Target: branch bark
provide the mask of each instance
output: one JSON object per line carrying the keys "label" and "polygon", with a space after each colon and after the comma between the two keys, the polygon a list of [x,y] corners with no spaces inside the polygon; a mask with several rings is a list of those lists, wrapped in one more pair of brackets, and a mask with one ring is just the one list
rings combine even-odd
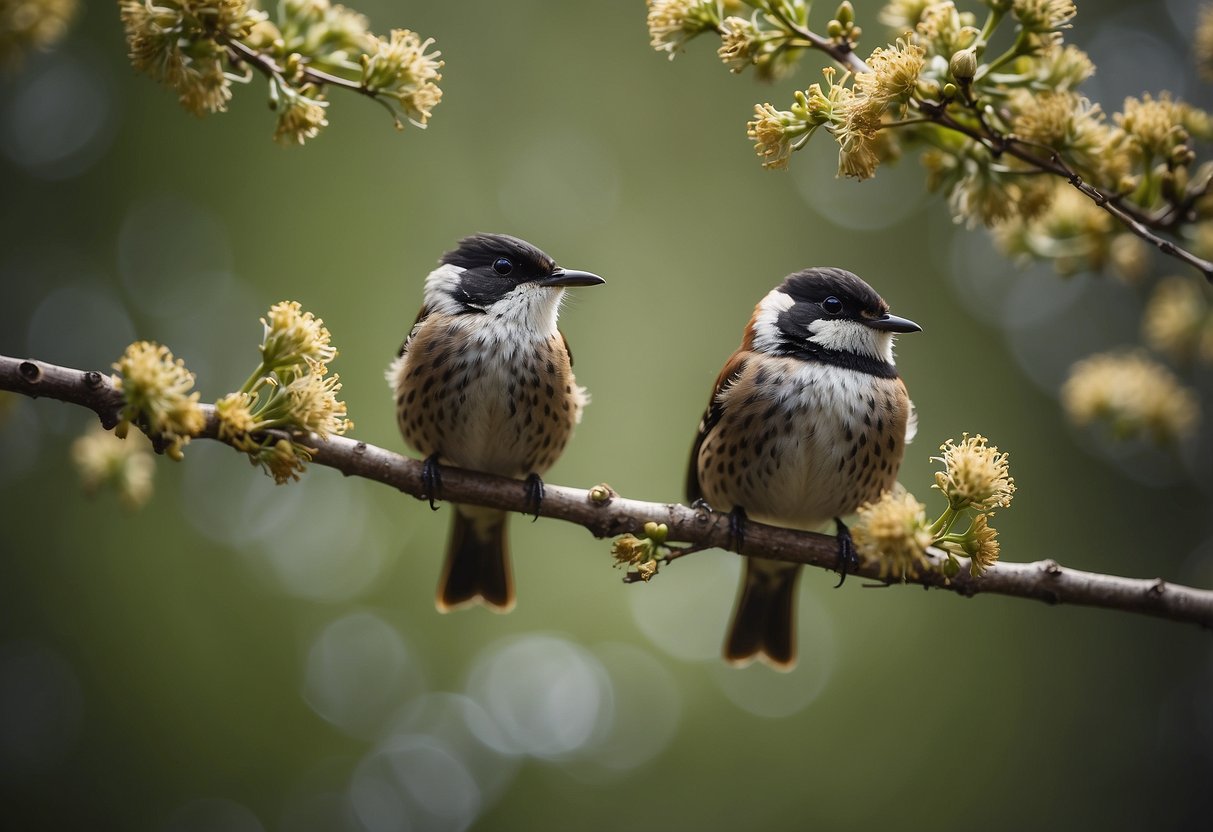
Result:
{"label": "branch bark", "polygon": [[[950,580],[934,570],[909,582],[949,591],[967,597],[985,593],[1035,599],[1048,603],[1090,606],[1148,615],[1213,628],[1213,592],[1155,579],[1135,579],[1070,569],[1048,559],[1032,563],[998,562],[980,578],[971,577],[966,570]],[[581,525],[598,538],[641,532],[646,521],[664,523],[669,527],[668,542],[686,542],[695,548],[732,548],[727,515],[670,503],[653,503],[624,498],[607,488],[581,489],[548,484],[539,515]],[[116,424],[123,400],[106,373],[68,368],[33,360],[0,356],[0,390],[62,401],[93,410],[107,428]],[[420,499],[425,493],[421,462],[370,444],[343,437],[321,440],[313,435],[306,443],[316,449],[312,463],[333,468],[344,474],[377,481]],[[739,554],[833,569],[838,554],[834,536],[789,530],[750,522]],[[465,470],[443,468],[441,499],[523,513],[528,511],[528,492],[523,482]],[[203,405],[208,421],[199,438],[218,439],[214,406]],[[864,562],[854,575],[879,581],[877,564]]]}

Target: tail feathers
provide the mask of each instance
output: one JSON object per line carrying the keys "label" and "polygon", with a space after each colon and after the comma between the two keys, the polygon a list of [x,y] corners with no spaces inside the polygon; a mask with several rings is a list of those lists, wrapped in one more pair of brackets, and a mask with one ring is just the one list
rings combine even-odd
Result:
{"label": "tail feathers", "polygon": [[795,617],[796,587],[801,568],[797,565],[758,562],[747,558],[744,576],[724,650],[724,657],[731,665],[744,666],[757,658],[782,671],[790,671],[796,664]]}
{"label": "tail feathers", "polygon": [[445,562],[436,600],[437,609],[441,612],[449,612],[478,602],[495,612],[506,613],[513,609],[515,599],[506,538],[506,512],[455,506]]}

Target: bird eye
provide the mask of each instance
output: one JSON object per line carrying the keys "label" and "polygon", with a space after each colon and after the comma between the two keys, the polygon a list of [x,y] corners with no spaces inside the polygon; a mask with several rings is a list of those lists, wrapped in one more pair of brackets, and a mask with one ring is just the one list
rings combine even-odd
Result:
{"label": "bird eye", "polygon": [[504,257],[502,257],[495,260],[493,264],[493,269],[498,275],[505,276],[511,273],[514,267],[512,261]]}
{"label": "bird eye", "polygon": [[827,314],[836,315],[843,311],[843,303],[837,297],[831,296],[821,302],[820,306]]}

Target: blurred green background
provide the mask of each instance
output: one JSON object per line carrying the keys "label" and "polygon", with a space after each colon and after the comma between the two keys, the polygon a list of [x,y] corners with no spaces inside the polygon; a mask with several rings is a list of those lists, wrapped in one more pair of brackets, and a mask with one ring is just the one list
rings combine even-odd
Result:
{"label": "blurred green background", "polygon": [[[449,516],[389,489],[315,468],[300,483],[278,488],[227,447],[197,441],[180,464],[158,459],[156,497],[138,514],[81,493],[66,448],[92,417],[57,402],[19,400],[0,428],[0,811],[6,828],[163,830],[630,829],[1183,829],[1208,828],[1213,807],[1213,655],[1208,632],[1143,617],[1018,600],[872,588],[813,570],[801,582],[801,664],[793,674],[727,669],[717,658],[740,563],[727,552],[696,555],[646,585],[622,586],[604,542],[556,521],[511,524],[519,602],[514,614],[436,614],[432,600]],[[209,401],[238,386],[256,362],[260,315],[276,300],[297,299],[331,327],[357,439],[404,451],[382,374],[417,312],[424,275],[461,234],[501,230],[533,240],[564,264],[604,274],[608,286],[574,293],[561,320],[594,403],[549,481],[586,487],[603,480],[635,499],[678,500],[688,447],[717,370],[736,344],[754,303],[790,270],[836,264],[860,273],[926,333],[901,339],[898,360],[922,420],[900,479],[934,508],[929,457],[943,439],[978,431],[1009,452],[1020,493],[998,520],[1006,560],[1052,558],[1085,569],[1213,586],[1210,430],[1178,454],[1113,445],[1066,427],[1054,394],[1071,361],[1097,349],[1137,341],[1139,292],[1103,277],[1018,269],[994,254],[983,233],[954,228],[912,158],[863,184],[834,180],[833,148],[824,140],[794,158],[789,174],[761,171],[743,128],[753,106],[816,80],[816,60],[775,89],[727,74],[705,40],[671,63],[649,49],[642,2],[357,2],[378,32],[402,25],[436,38],[445,59],[444,96],[429,129],[396,133],[380,107],[334,93],[329,128],[305,149],[276,147],[260,81],[238,90],[230,114],[197,120],[178,108],[173,94],[130,70],[115,5],[89,2],[64,44],[0,83],[0,353],[104,369],[135,338],[161,339],[189,364]],[[1125,94],[1164,89],[1208,105],[1187,57],[1196,3],[1083,2],[1072,36],[1100,66],[1089,92],[1115,109]],[[859,3],[869,48],[883,42],[873,3]]]}

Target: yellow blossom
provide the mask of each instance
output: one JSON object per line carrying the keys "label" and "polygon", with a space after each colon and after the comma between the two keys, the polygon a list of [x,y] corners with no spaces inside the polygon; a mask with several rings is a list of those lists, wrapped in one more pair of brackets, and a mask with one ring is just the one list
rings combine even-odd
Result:
{"label": "yellow blossom", "polygon": [[654,50],[667,52],[671,61],[685,43],[700,34],[715,29],[720,23],[720,7],[716,0],[647,0],[647,23],[650,35],[650,44]]}
{"label": "yellow blossom", "polygon": [[77,11],[79,0],[6,0],[0,3],[0,65],[17,66],[29,50],[43,50],[50,47],[62,38]]}
{"label": "yellow blossom", "polygon": [[755,118],[747,124],[747,134],[755,143],[755,151],[761,159],[763,167],[771,169],[786,169],[793,146],[793,139],[808,129],[807,125],[792,112],[776,110],[770,103],[755,106]]}
{"label": "yellow blossom", "polygon": [[613,541],[611,553],[615,561],[615,566],[629,566],[638,565],[650,559],[652,555],[653,547],[652,541],[647,538],[639,538],[631,534],[625,534]]}
{"label": "yellow blossom", "polygon": [[1034,73],[1037,85],[1043,89],[1062,91],[1073,90],[1095,73],[1095,66],[1086,53],[1078,47],[1068,44],[1064,46],[1055,45],[1046,49],[1036,58],[1026,56],[1018,59],[1026,65],[1025,69]]}
{"label": "yellow blossom", "polygon": [[298,365],[302,366],[309,360],[325,365],[336,357],[337,351],[331,344],[331,336],[322,319],[316,317],[310,312],[303,311],[297,301],[282,301],[272,306],[266,316],[260,319],[263,326],[263,339],[260,347],[264,367],[269,370]]}
{"label": "yellow blossom", "polygon": [[1144,340],[1152,348],[1178,361],[1188,361],[1201,347],[1204,333],[1211,323],[1210,302],[1204,289],[1190,278],[1175,276],[1160,281],[1146,305],[1142,324]]}
{"label": "yellow blossom", "polygon": [[440,102],[443,93],[436,83],[442,79],[440,71],[444,64],[440,59],[440,52],[426,52],[435,43],[432,38],[423,40],[415,32],[405,29],[392,30],[388,41],[373,37],[372,47],[363,60],[362,84],[368,91],[394,99],[411,122],[417,126],[424,127],[431,115],[432,108]]}
{"label": "yellow blossom", "polygon": [[1110,352],[1091,356],[1076,363],[1061,390],[1062,405],[1073,422],[1082,426],[1097,420],[1108,421],[1117,437],[1130,437],[1145,434],[1160,442],[1171,442],[1191,435],[1199,422],[1200,410],[1196,394],[1184,385],[1168,368],[1141,352]]}
{"label": "yellow blossom", "polygon": [[881,108],[905,103],[914,91],[925,62],[925,49],[913,41],[898,39],[892,46],[875,48],[867,62],[870,72],[857,73],[854,79],[854,92],[856,99],[866,98]]}
{"label": "yellow blossom", "polygon": [[1012,13],[1026,32],[1045,33],[1064,28],[1069,28],[1071,19],[1076,15],[1077,11],[1075,4],[1069,0],[1013,0]]}
{"label": "yellow blossom", "polygon": [[988,444],[988,440],[979,434],[971,437],[965,432],[959,445],[951,439],[940,446],[942,457],[932,457],[932,460],[943,463],[946,469],[935,474],[935,488],[941,491],[949,501],[949,507],[955,511],[971,508],[983,512],[998,507],[1008,507],[1016,489],[1013,478],[1009,474],[1009,455]]}
{"label": "yellow blossom", "polygon": [[883,6],[878,16],[879,21],[885,25],[898,30],[909,30],[917,26],[927,8],[937,4],[937,0],[892,0]]}
{"label": "yellow blossom", "polygon": [[276,484],[282,485],[293,480],[297,482],[300,474],[306,470],[305,462],[310,460],[310,455],[307,450],[284,438],[278,440],[272,444],[261,447],[256,454],[250,456],[252,463],[261,465],[275,480]]}
{"label": "yellow blossom", "polygon": [[1020,89],[1012,93],[1009,104],[1013,117],[1013,132],[1018,138],[1055,149],[1068,151],[1089,167],[1098,165],[1110,138],[1101,108],[1075,93],[1066,91],[1040,91]]}
{"label": "yellow blossom", "polygon": [[860,507],[856,522],[851,531],[858,552],[866,558],[878,562],[880,578],[903,580],[917,576],[930,566],[926,551],[933,538],[927,528],[925,506],[917,501],[912,494],[897,486],[894,490],[884,492],[878,500]]}
{"label": "yellow blossom", "polygon": [[970,574],[975,577],[980,576],[992,566],[998,560],[1000,552],[1000,545],[997,539],[998,531],[989,525],[989,514],[978,514],[974,520],[972,527],[966,536],[968,538],[963,546],[964,552],[970,559]]}
{"label": "yellow blossom", "polygon": [[131,62],[136,69],[175,89],[183,106],[197,115],[225,110],[231,95],[230,82],[224,70],[227,42],[247,36],[254,26],[265,19],[265,14],[252,8],[248,0],[140,0],[119,0],[120,13],[126,32]]}
{"label": "yellow blossom", "polygon": [[337,375],[326,376],[327,367],[314,361],[309,361],[309,371],[290,382],[285,389],[288,402],[288,418],[291,424],[300,430],[317,434],[320,438],[326,438],[331,434],[342,435],[354,425],[347,417],[347,405],[336,397],[342,386]]}
{"label": "yellow blossom", "polygon": [[1131,149],[1148,160],[1167,157],[1175,147],[1185,143],[1189,137],[1184,123],[1189,117],[1190,105],[1173,99],[1170,94],[1164,91],[1157,100],[1147,93],[1140,99],[1133,97],[1126,98],[1122,112],[1115,114],[1114,119],[1126,135]]}
{"label": "yellow blossom", "polygon": [[718,56],[733,73],[739,73],[754,63],[756,54],[761,46],[759,29],[749,19],[733,16],[724,18],[720,25],[721,39],[722,43],[717,52]]}
{"label": "yellow blossom", "polygon": [[141,508],[153,494],[154,462],[147,439],[137,432],[123,439],[95,424],[72,443],[70,453],[86,492],[93,493],[103,486],[113,486],[121,500],[129,509]]}
{"label": "yellow blossom", "polygon": [[316,137],[321,129],[327,126],[326,109],[329,103],[324,100],[323,93],[312,86],[300,91],[288,93],[280,105],[277,123],[274,134],[274,140],[285,145],[297,144],[302,145],[305,141]]}
{"label": "yellow blossom", "polygon": [[257,429],[257,421],[252,412],[254,397],[246,393],[231,393],[218,400],[215,405],[218,424],[218,438],[223,441],[234,443],[240,450],[249,451],[253,444],[247,435]]}
{"label": "yellow blossom", "polygon": [[150,434],[164,440],[170,457],[181,460],[183,446],[205,427],[205,417],[198,403],[199,393],[191,391],[195,381],[195,375],[186,369],[182,360],[176,359],[166,347],[142,340],[130,345],[113,367],[119,374],[112,379],[115,389],[122,392],[125,403],[117,431],[119,436],[125,436],[131,422],[140,421]]}
{"label": "yellow blossom", "polygon": [[1200,73],[1205,80],[1213,80],[1213,5],[1204,4],[1201,9],[1195,35],[1193,50]]}

